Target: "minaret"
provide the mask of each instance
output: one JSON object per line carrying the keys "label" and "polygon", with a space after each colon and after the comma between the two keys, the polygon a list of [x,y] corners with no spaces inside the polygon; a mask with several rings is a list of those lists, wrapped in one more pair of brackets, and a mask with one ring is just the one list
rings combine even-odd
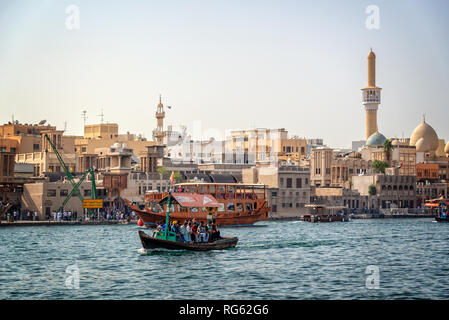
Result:
{"label": "minaret", "polygon": [[161,94],[160,96],[159,103],[157,107],[157,110],[155,115],[157,120],[157,128],[153,131],[153,136],[156,141],[158,145],[162,145],[165,134],[163,130],[163,121],[165,116],[164,107],[161,101]]}
{"label": "minaret", "polygon": [[369,54],[367,58],[368,62],[368,86],[362,89],[362,103],[365,107],[366,115],[366,140],[374,133],[378,131],[377,122],[377,112],[380,101],[381,88],[376,87],[375,80],[375,69],[376,57],[374,53],[371,49]]}

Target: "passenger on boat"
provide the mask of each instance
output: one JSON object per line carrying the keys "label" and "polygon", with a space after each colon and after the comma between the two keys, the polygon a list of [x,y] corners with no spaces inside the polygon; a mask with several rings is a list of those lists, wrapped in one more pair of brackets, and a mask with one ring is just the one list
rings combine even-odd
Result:
{"label": "passenger on boat", "polygon": [[171,231],[175,233],[176,235],[177,241],[181,241],[182,237],[180,233],[179,224],[178,226],[178,221],[173,221],[171,228]]}
{"label": "passenger on boat", "polygon": [[217,229],[216,220],[213,220],[211,224],[209,232],[210,236],[211,243],[212,242],[223,238],[220,235],[220,231]]}
{"label": "passenger on boat", "polygon": [[189,230],[188,232],[188,223],[186,220],[183,225],[180,228],[181,240],[183,240],[183,242],[191,242]]}
{"label": "passenger on boat", "polygon": [[197,223],[193,222],[196,219],[193,219],[192,223],[191,224],[191,239],[196,242],[200,242],[200,235],[198,231],[198,228]]}
{"label": "passenger on boat", "polygon": [[204,223],[203,220],[198,228],[198,232],[200,235],[201,242],[208,242],[209,238],[208,228],[207,227]]}

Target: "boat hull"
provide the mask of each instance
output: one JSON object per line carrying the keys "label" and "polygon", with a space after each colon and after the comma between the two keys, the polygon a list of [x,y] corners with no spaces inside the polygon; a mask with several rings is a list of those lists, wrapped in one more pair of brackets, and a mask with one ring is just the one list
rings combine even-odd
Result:
{"label": "boat hull", "polygon": [[437,222],[449,222],[449,218],[445,217],[447,218],[442,218],[438,216],[436,216],[435,219]]}
{"label": "boat hull", "polygon": [[[250,226],[259,221],[268,221],[268,212],[269,208],[265,207],[258,210],[260,211],[236,215],[236,213],[219,213],[213,216],[218,226]],[[153,226],[161,221],[165,221],[166,216],[165,213],[155,213],[147,209],[140,210],[137,206],[131,206],[131,208],[139,217],[146,226]],[[182,224],[187,220],[190,220],[194,218],[199,222],[203,221],[207,223],[207,213],[194,213],[196,214],[178,212],[170,213],[170,222],[175,220]]]}
{"label": "boat hull", "polygon": [[219,240],[213,242],[205,243],[188,243],[176,241],[172,241],[161,239],[154,238],[148,235],[142,231],[139,231],[139,235],[143,248],[150,250],[158,249],[179,250],[205,251],[216,250],[221,250],[234,247],[237,245],[238,239],[237,237],[225,237]]}
{"label": "boat hull", "polygon": [[316,215],[315,216],[305,215],[302,220],[308,222],[316,223],[321,222],[348,222],[350,217],[346,216],[324,215],[321,216],[317,215]]}

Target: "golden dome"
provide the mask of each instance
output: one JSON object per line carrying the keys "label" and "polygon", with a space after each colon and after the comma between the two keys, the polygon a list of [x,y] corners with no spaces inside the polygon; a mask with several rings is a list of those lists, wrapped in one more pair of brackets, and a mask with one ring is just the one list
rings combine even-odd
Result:
{"label": "golden dome", "polygon": [[[410,146],[415,146],[418,152],[429,152],[437,150],[439,146],[438,136],[433,128],[425,122],[425,119],[423,119],[423,122],[415,128],[410,138]],[[418,141],[423,140],[420,144],[420,149],[422,150],[427,149],[423,151],[418,150]]]}
{"label": "golden dome", "polygon": [[449,142],[448,142],[445,147],[444,150],[445,153],[448,154],[449,154]]}
{"label": "golden dome", "polygon": [[432,151],[431,148],[430,144],[429,144],[428,140],[424,139],[425,138],[420,138],[416,143],[415,145],[417,153],[418,152],[428,152]]}

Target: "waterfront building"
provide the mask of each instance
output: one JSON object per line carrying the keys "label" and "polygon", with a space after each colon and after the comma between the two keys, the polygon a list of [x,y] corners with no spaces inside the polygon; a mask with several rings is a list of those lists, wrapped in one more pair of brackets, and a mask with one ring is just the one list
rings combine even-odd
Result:
{"label": "waterfront building", "polygon": [[331,180],[330,187],[344,187],[350,190],[351,178],[354,175],[360,175],[372,173],[371,165],[373,161],[369,160],[362,159],[361,154],[354,152],[346,155],[334,158],[331,163]]}
{"label": "waterfront building", "polygon": [[[73,188],[70,182],[66,180],[62,181],[51,181],[48,178],[44,181],[33,183],[25,183],[23,186],[23,193],[21,194],[20,201],[22,210],[28,210],[33,212],[37,212],[37,220],[44,220],[52,216],[51,213],[57,211]],[[81,216],[83,212],[83,207],[82,203],[78,197],[74,195],[67,203],[64,210],[76,212],[78,216]],[[91,182],[85,181],[78,187],[83,197],[87,198],[91,198]],[[79,176],[77,177],[75,181],[79,181]]]}
{"label": "waterfront building", "polygon": [[422,207],[424,206],[426,200],[435,199],[442,197],[447,199],[448,193],[448,182],[438,181],[420,180],[417,184],[416,188],[417,190],[416,194],[417,198],[417,206]]}
{"label": "waterfront building", "polygon": [[317,187],[312,189],[311,201],[315,204],[321,204],[332,207],[339,207],[343,206],[350,210],[354,209],[360,211],[364,210],[373,209],[369,207],[370,202],[369,200],[370,196],[366,195],[362,196],[358,191],[342,187]]}
{"label": "waterfront building", "polygon": [[251,184],[255,183],[267,185],[269,188],[267,197],[269,206],[271,206],[271,210],[268,215],[273,218],[280,217],[299,217],[307,212],[305,205],[310,203],[310,169],[293,165],[283,165],[278,167],[268,166],[259,166],[242,170],[243,182]]}
{"label": "waterfront building", "polygon": [[370,198],[369,208],[383,208],[381,209],[397,207],[398,208],[414,208],[416,204],[416,176],[395,175],[387,174],[370,174],[372,175],[356,176],[352,176],[352,189],[358,191],[362,196],[366,196],[370,195],[370,186],[374,186],[376,192],[375,196]]}

